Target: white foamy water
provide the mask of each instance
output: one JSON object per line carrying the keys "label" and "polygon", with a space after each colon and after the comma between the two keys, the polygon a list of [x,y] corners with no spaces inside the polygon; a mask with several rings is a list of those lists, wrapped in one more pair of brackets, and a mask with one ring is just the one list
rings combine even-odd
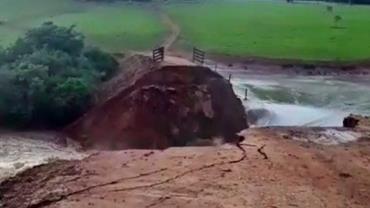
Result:
{"label": "white foamy water", "polygon": [[[263,116],[256,122],[257,126],[341,126],[343,118],[351,113],[366,115],[370,115],[370,81],[369,77],[359,77],[346,79],[333,77],[320,77],[269,75],[251,75],[235,71],[229,71],[222,74],[227,78],[230,72],[233,74],[232,82],[235,93],[241,98],[244,98],[245,89],[248,89],[248,100],[243,102],[245,106],[246,110],[262,109]],[[77,151],[76,146],[72,145],[65,147],[56,144],[50,140],[36,140],[21,136],[8,135],[0,134],[0,180],[33,166],[49,162],[55,159],[63,159],[68,160],[81,159],[89,155]],[[321,137],[314,139],[323,144],[337,144],[356,140],[357,136],[350,132],[331,130],[324,131]]]}
{"label": "white foamy water", "polygon": [[263,103],[263,107],[267,109],[272,113],[270,118],[264,123],[261,124],[264,126],[324,126],[328,127],[333,126],[341,126],[343,118],[349,114],[349,112],[345,112],[333,110],[311,107],[313,106],[303,106],[292,104]]}
{"label": "white foamy water", "polygon": [[55,142],[49,141],[32,139],[19,136],[15,136],[10,134],[8,135],[0,135],[0,181],[5,178],[13,175],[30,167],[42,164],[47,163],[56,159],[72,160],[77,159],[82,159],[88,155],[77,151],[75,145],[70,145],[66,147],[53,143]]}
{"label": "white foamy water", "polygon": [[268,110],[268,114],[265,113],[261,119],[257,122],[257,126],[320,126],[324,127],[333,126],[342,126],[343,118],[352,113],[363,115],[370,115],[370,77],[358,76],[360,77],[335,77],[313,76],[297,76],[275,75],[255,75],[245,74],[241,71],[229,72],[223,74],[227,77],[231,72],[233,75],[231,80],[235,92],[240,98],[244,99],[245,89],[248,89],[248,100],[243,102],[247,110],[260,109]]}

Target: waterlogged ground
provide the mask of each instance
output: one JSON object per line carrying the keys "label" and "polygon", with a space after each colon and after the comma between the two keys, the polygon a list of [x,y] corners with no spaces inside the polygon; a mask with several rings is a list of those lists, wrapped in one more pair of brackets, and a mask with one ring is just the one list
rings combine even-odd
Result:
{"label": "waterlogged ground", "polygon": [[351,113],[366,115],[370,115],[370,81],[369,77],[357,76],[346,77],[310,76],[266,75],[247,75],[242,72],[234,72],[232,82],[235,91],[239,97],[244,98],[245,89],[248,89],[248,101],[243,101],[247,109],[265,109],[269,112],[259,121],[259,125],[264,126],[268,125],[277,126],[288,126],[292,125],[307,126],[341,126],[344,117]]}

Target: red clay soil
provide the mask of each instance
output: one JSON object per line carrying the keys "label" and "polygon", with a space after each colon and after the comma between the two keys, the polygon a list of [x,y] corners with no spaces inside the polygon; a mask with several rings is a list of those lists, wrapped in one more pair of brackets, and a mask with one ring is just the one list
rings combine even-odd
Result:
{"label": "red clay soil", "polygon": [[138,73],[127,80],[128,85],[116,88],[120,91],[116,93],[109,92],[112,96],[104,102],[93,109],[80,119],[65,130],[71,138],[78,140],[86,147],[106,149],[127,149],[131,148],[142,149],[161,149],[173,146],[183,146],[200,139],[211,139],[217,137],[223,138],[227,142],[236,142],[239,138],[236,134],[247,127],[245,112],[241,102],[234,93],[230,83],[221,76],[207,68],[196,66],[165,66],[159,69],[151,68],[144,73]]}
{"label": "red clay soil", "polygon": [[[0,185],[0,207],[9,208],[124,208],[210,208],[274,208],[278,207],[287,208],[366,208],[370,207],[370,140],[343,145],[327,146],[291,140],[280,136],[279,129],[249,129],[244,133],[246,140],[242,145],[245,152],[233,145],[227,145],[211,147],[193,147],[171,148],[164,151],[154,150],[130,150],[111,152],[101,152],[81,161],[62,161],[30,169]],[[298,140],[307,140],[306,135],[296,135]]]}

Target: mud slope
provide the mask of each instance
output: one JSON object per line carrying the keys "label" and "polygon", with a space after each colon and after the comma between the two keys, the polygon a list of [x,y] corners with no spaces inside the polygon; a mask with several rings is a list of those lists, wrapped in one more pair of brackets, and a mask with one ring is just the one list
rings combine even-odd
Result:
{"label": "mud slope", "polygon": [[69,136],[81,142],[84,146],[102,149],[160,149],[172,146],[184,146],[199,140],[207,140],[219,137],[228,142],[233,142],[239,139],[236,134],[247,127],[245,111],[242,103],[233,92],[230,82],[208,68],[199,66],[164,66],[157,69],[148,68],[141,73],[137,73],[127,80],[125,85],[120,86],[113,84],[114,93],[110,92],[111,96],[95,107],[84,116],[65,130]]}
{"label": "mud slope", "polygon": [[9,208],[75,208],[107,207],[114,208],[155,207],[159,208],[228,207],[252,208],[267,207],[302,207],[319,208],[323,207],[336,208],[341,207],[364,208],[370,206],[370,141],[337,146],[324,146],[285,139],[274,131],[251,129],[246,131],[247,143],[242,144],[245,152],[235,146],[227,145],[216,147],[199,147],[171,148],[164,151],[132,150],[113,152],[102,152],[80,162],[59,162],[34,168],[0,185],[0,196],[4,207]]}

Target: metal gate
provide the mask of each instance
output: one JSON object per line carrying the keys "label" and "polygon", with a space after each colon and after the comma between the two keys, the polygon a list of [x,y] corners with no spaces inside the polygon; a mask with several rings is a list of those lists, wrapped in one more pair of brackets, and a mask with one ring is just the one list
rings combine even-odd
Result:
{"label": "metal gate", "polygon": [[205,52],[199,49],[194,47],[193,50],[193,62],[197,64],[203,65],[205,60]]}
{"label": "metal gate", "polygon": [[164,47],[159,47],[161,48],[154,49],[153,52],[153,61],[156,62],[162,62],[164,59]]}

